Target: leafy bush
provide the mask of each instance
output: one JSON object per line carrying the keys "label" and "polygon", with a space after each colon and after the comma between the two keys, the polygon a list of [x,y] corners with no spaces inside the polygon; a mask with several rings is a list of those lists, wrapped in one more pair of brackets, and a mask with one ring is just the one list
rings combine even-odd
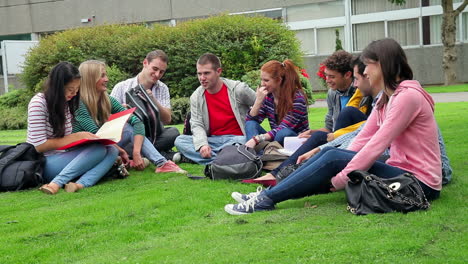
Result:
{"label": "leafy bush", "polygon": [[260,70],[255,70],[248,72],[243,76],[241,77],[241,81],[242,81],[249,85],[249,87],[253,89],[253,90],[257,90],[255,89],[260,86],[261,82],[260,77]]}
{"label": "leafy bush", "polygon": [[190,98],[186,97],[183,97],[175,99],[171,99],[172,115],[172,124],[178,124],[183,123],[187,114],[190,110]]}
{"label": "leafy bush", "polygon": [[0,107],[0,130],[20,129],[24,129],[27,128],[27,106],[15,106],[10,108],[4,107]]}
{"label": "leafy bush", "polygon": [[109,80],[107,84],[107,90],[109,95],[112,89],[117,83],[127,79],[131,77],[131,75],[119,69],[118,66],[114,64],[114,65],[109,66],[108,65],[106,70],[107,74]]}
{"label": "leafy bush", "polygon": [[[173,27],[159,25],[149,28],[142,25],[108,25],[71,29],[51,35],[41,40],[39,44],[27,54],[24,66],[24,73],[20,76],[22,80],[30,90],[39,91],[41,86],[39,83],[45,78],[52,67],[60,61],[69,61],[77,66],[82,62],[89,59],[98,59],[105,60],[108,65],[113,76],[112,82],[118,82],[130,76],[136,75],[141,69],[141,62],[148,52],[155,49],[162,49],[168,54],[169,58],[168,70],[162,80],[169,86],[172,98],[188,97],[199,85],[196,75],[196,59],[205,52],[210,52],[219,56],[223,64],[223,76],[233,79],[239,79],[247,72],[257,69],[267,61],[274,59],[282,61],[287,58],[292,59],[298,66],[302,64],[302,54],[299,47],[299,43],[293,31],[288,30],[286,26],[279,22],[265,17],[251,17],[222,15],[214,17],[186,22]],[[113,87],[110,82],[109,87]]]}
{"label": "leafy bush", "polygon": [[11,129],[23,129],[27,127],[27,106],[34,93],[29,90],[25,89],[20,89],[16,90],[13,90],[1,96],[0,97],[0,130]]}
{"label": "leafy bush", "polygon": [[19,89],[17,90],[13,90],[5,94],[0,96],[0,107],[3,108],[10,108],[18,106],[22,107],[26,107],[34,94],[30,91],[25,89]]}

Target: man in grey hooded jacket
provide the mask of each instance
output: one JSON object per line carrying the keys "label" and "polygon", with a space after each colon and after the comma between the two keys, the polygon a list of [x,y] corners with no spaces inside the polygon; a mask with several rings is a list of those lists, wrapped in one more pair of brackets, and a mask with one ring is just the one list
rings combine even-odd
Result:
{"label": "man in grey hooded jacket", "polygon": [[195,162],[201,164],[207,164],[211,163],[216,155],[224,146],[236,143],[245,143],[245,122],[246,114],[255,101],[255,92],[246,84],[242,82],[221,78],[222,69],[220,59],[215,55],[210,53],[206,53],[199,58],[197,62],[197,74],[201,85],[195,91],[190,97],[191,107],[191,116],[190,123],[192,135],[181,135],[175,140],[175,145],[182,155]]}

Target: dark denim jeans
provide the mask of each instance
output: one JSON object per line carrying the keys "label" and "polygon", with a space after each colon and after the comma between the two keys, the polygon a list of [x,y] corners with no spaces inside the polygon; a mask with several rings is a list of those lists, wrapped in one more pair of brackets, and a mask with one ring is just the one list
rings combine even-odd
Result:
{"label": "dark denim jeans", "polygon": [[342,109],[338,117],[334,126],[335,131],[349,126],[358,123],[362,121],[367,120],[367,116],[363,113],[357,108],[355,107],[349,106]]}
{"label": "dark denim jeans", "polygon": [[[307,161],[306,163],[288,177],[273,188],[265,190],[265,194],[276,203],[291,199],[296,199],[311,195],[330,192],[331,184],[331,178],[343,170],[354,156],[356,152],[331,147],[327,147]],[[406,171],[386,164],[380,161],[376,161],[368,171],[382,178],[391,178],[406,172]],[[428,200],[437,199],[440,192],[432,189],[421,182],[419,182]]]}
{"label": "dark denim jeans", "polygon": [[[246,141],[250,140],[253,137],[257,135],[266,133],[267,132],[263,129],[259,123],[253,120],[248,120],[250,121],[247,121],[245,126],[246,136]],[[284,138],[290,136],[295,136],[299,135],[296,132],[289,128],[284,128],[277,132],[277,133],[272,141],[276,141],[280,143],[282,145],[284,145]]]}

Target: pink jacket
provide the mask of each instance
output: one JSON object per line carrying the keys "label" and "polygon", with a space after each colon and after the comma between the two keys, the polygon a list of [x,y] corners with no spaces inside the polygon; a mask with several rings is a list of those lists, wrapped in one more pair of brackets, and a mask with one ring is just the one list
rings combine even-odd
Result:
{"label": "pink jacket", "polygon": [[333,186],[338,190],[344,188],[348,180],[347,174],[354,170],[368,170],[383,152],[386,148],[390,147],[390,157],[386,162],[387,164],[412,173],[423,183],[436,190],[441,190],[441,168],[440,151],[438,141],[438,130],[434,115],[434,102],[432,98],[420,85],[418,81],[404,81],[398,86],[387,105],[381,109],[374,109],[369,117],[365,126],[347,149],[358,152],[345,168],[332,179]]}

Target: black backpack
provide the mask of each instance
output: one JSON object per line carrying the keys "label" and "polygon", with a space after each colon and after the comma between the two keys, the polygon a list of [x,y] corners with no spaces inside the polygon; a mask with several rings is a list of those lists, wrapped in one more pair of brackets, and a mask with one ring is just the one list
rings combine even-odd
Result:
{"label": "black backpack", "polygon": [[28,143],[20,143],[15,146],[5,145],[0,146],[0,191],[16,191],[18,190],[36,187],[43,182],[42,174],[45,161],[45,156],[41,153],[37,152],[34,146]]}
{"label": "black backpack", "polygon": [[135,87],[128,90],[125,95],[127,104],[131,107],[136,107],[134,114],[136,116],[144,123],[145,127],[145,133],[146,137],[150,140],[152,144],[155,144],[157,136],[161,134],[164,128],[160,118],[160,113],[158,108],[141,84]]}
{"label": "black backpack", "polygon": [[260,158],[256,155],[254,150],[244,145],[235,144],[224,147],[218,154],[212,163],[205,167],[205,176],[214,180],[221,179],[226,179],[237,180],[255,178],[261,174],[263,164]]}

